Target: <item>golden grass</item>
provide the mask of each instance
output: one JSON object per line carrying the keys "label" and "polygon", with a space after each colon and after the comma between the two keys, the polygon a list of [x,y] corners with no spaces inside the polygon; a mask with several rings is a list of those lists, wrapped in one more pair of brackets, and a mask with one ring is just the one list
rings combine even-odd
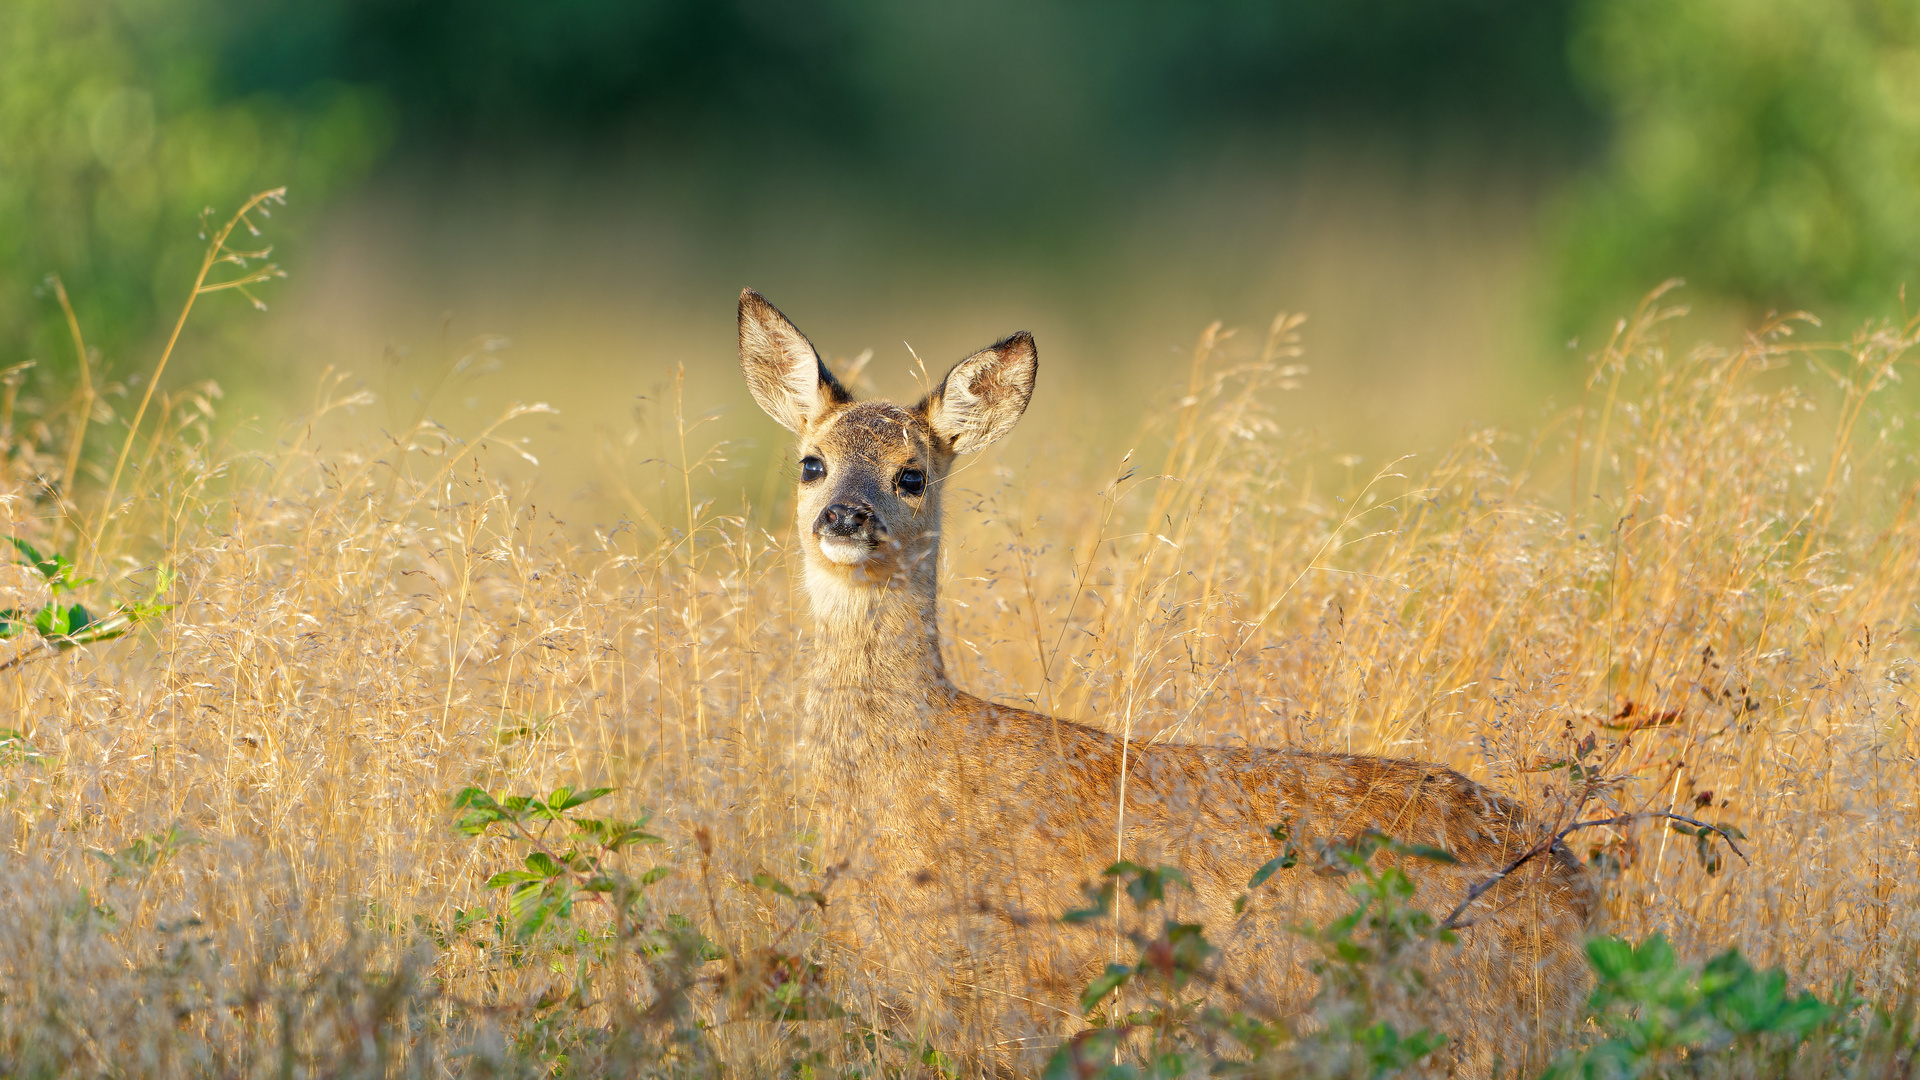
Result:
{"label": "golden grass", "polygon": [[[207,391],[161,396],[162,429],[137,441],[109,519],[62,473],[78,412],[4,406],[0,529],[48,549],[86,552],[91,599],[134,594],[171,568],[173,611],[126,640],[50,654],[0,643],[0,715],[7,909],[0,916],[0,1064],[46,1075],[462,1074],[537,1067],[607,1022],[608,968],[557,937],[522,948],[482,924],[453,934],[460,912],[502,910],[484,881],[517,857],[508,843],[454,832],[448,796],[469,783],[501,794],[606,784],[620,813],[650,810],[667,842],[630,856],[632,869],[672,863],[655,909],[685,913],[734,956],[805,944],[786,903],[747,883],[757,870],[811,882],[806,736],[797,704],[808,656],[783,501],[740,506],[701,467],[713,454],[677,411],[652,464],[627,463],[630,519],[606,527],[561,519],[488,473],[521,409],[478,438],[459,441],[429,421],[384,441],[358,434],[337,384],[272,449],[241,454],[213,435]],[[1696,959],[1733,945],[1818,987],[1854,972],[1869,989],[1893,989],[1920,941],[1920,751],[1913,680],[1920,572],[1913,441],[1887,397],[1920,327],[1875,327],[1840,345],[1809,347],[1771,323],[1736,347],[1671,351],[1672,314],[1649,304],[1594,361],[1585,400],[1529,440],[1478,432],[1434,460],[1406,459],[1371,474],[1272,423],[1267,405],[1295,374],[1296,320],[1279,319],[1260,343],[1210,329],[1129,461],[1087,461],[1068,432],[1017,431],[1046,475],[966,463],[949,486],[945,628],[950,669],[965,687],[1151,738],[1301,745],[1436,760],[1557,814],[1573,809],[1674,810],[1738,826],[1751,864],[1725,856],[1710,875],[1689,839],[1650,823],[1576,833],[1574,847],[1607,871],[1606,930],[1633,939],[1660,930]],[[713,1058],[663,1049],[659,1069],[777,1072],[822,1025],[742,1021],[720,993],[693,997]],[[995,1031],[925,1032],[950,1056],[994,1057]]]}

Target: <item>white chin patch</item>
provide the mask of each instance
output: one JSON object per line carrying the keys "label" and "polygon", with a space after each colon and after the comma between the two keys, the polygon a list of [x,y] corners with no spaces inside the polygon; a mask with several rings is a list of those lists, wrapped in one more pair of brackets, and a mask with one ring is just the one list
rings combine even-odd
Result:
{"label": "white chin patch", "polygon": [[866,543],[844,537],[828,536],[819,538],[819,548],[824,557],[836,564],[850,566],[863,562],[871,555],[872,550]]}

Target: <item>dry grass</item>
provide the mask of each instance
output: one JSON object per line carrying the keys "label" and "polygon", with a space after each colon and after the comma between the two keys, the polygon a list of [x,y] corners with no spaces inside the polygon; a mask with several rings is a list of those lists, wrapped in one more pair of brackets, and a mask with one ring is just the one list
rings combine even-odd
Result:
{"label": "dry grass", "polygon": [[[488,473],[514,425],[460,441],[428,421],[386,441],[355,434],[350,395],[328,398],[268,452],[233,452],[209,427],[213,395],[192,389],[158,399],[161,428],[138,439],[110,519],[62,474],[79,410],[5,400],[0,530],[81,559],[90,599],[137,594],[169,567],[173,610],[124,641],[22,658],[0,675],[7,907],[0,919],[0,1064],[20,1074],[157,1076],[511,1073],[596,1060],[616,976],[643,987],[664,970],[558,934],[521,946],[489,922],[503,907],[485,879],[517,858],[511,844],[456,834],[448,796],[469,783],[501,794],[607,784],[621,813],[649,809],[666,842],[628,857],[631,870],[672,863],[654,910],[683,912],[736,957],[805,945],[787,903],[748,883],[755,871],[811,882],[799,687],[807,649],[779,508],[722,504],[702,465],[715,455],[675,411],[652,465],[627,456],[630,519],[611,528],[561,521]],[[1152,738],[1308,745],[1436,760],[1553,810],[1581,786],[1596,806],[1692,812],[1742,829],[1751,859],[1708,873],[1691,840],[1648,824],[1578,833],[1576,847],[1608,871],[1607,929],[1630,938],[1661,930],[1695,958],[1732,946],[1820,987],[1854,972],[1868,989],[1893,990],[1920,942],[1920,768],[1914,675],[1920,548],[1912,438],[1886,399],[1917,327],[1883,327],[1816,349],[1769,325],[1735,348],[1670,352],[1671,323],[1650,306],[1595,360],[1586,400],[1530,441],[1482,432],[1433,461],[1407,460],[1373,474],[1275,427],[1265,407],[1294,375],[1295,323],[1279,320],[1263,343],[1208,330],[1186,375],[1128,462],[1085,461],[1067,432],[1016,433],[1054,466],[1042,477],[974,463],[950,485],[946,628],[950,667],[963,686]],[[662,1019],[646,1068],[776,1073],[810,1052],[911,1064],[914,1050],[839,1045],[836,1024],[748,1021],[727,995],[701,989],[687,1003],[712,1029],[676,1044]],[[924,1032],[949,1055],[987,1057],[995,1032]]]}

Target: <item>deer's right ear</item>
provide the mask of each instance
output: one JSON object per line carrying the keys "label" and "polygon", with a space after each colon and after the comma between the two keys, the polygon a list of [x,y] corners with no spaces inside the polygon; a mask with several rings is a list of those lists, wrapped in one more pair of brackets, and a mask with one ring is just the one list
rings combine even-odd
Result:
{"label": "deer's right ear", "polygon": [[745,289],[740,296],[738,314],[739,354],[752,396],[773,419],[797,434],[834,407],[854,400],[821,360],[811,343],[790,321],[753,289]]}

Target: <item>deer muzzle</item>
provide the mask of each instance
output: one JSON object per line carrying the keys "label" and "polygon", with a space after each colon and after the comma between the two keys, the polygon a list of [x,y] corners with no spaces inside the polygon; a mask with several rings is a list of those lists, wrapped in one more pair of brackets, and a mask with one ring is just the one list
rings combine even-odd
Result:
{"label": "deer muzzle", "polygon": [[866,560],[887,538],[887,530],[870,506],[864,503],[836,502],[824,508],[816,519],[813,529],[823,555],[831,561],[843,565],[853,565]]}

